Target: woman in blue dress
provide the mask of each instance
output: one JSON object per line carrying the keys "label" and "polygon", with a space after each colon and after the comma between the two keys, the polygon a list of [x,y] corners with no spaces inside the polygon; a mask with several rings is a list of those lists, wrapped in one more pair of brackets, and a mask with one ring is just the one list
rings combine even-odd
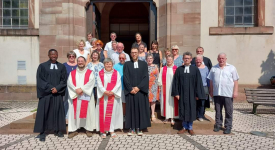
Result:
{"label": "woman in blue dress", "polygon": [[[76,60],[76,53],[73,51],[71,51],[67,53],[68,62],[62,63],[65,65],[67,73],[67,77],[69,76],[70,72],[76,69],[77,68],[77,64],[75,58]],[[64,107],[66,119],[67,121],[68,116],[67,111],[68,113],[68,92],[66,89],[64,100]]]}

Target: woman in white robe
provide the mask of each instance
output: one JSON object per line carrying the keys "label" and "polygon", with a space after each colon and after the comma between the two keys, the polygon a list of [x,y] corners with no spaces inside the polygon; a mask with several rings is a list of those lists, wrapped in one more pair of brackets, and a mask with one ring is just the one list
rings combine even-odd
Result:
{"label": "woman in white robe", "polygon": [[[177,68],[174,64],[174,59],[172,55],[171,55],[166,56],[167,65],[161,68],[158,80],[158,84],[161,88],[160,107],[161,105],[161,116],[165,117],[164,123],[167,123],[171,117],[171,124],[174,125],[174,118],[178,118],[178,105],[176,109],[175,107],[174,101],[175,103],[174,97],[171,96],[172,84],[174,73],[176,68]],[[165,67],[167,67],[166,78],[166,84],[164,86],[163,80],[163,72]],[[166,90],[166,95],[165,93],[166,98],[165,103],[164,105],[164,91],[163,87],[165,86]]]}
{"label": "woman in white robe", "polygon": [[[112,94],[115,96],[114,101],[112,115],[109,131],[104,131],[106,132],[101,134],[102,139],[103,138],[107,138],[105,133],[109,132],[110,132],[112,138],[118,137],[117,136],[114,132],[114,130],[119,129],[123,129],[123,112],[122,108],[121,91],[122,90],[121,83],[121,77],[118,71],[117,72],[117,77],[116,84],[113,89],[109,91],[112,96]],[[109,92],[106,90],[107,86],[111,81],[112,75],[115,70],[113,68],[113,63],[111,59],[107,58],[104,61],[104,68],[105,66],[104,73],[104,86],[99,75],[97,78],[97,90],[98,98],[96,106],[96,119],[97,121],[96,126],[96,130],[100,132],[100,109],[99,111],[100,103],[100,99],[103,95],[104,97],[104,119],[105,117],[108,99],[108,96],[105,94]]]}

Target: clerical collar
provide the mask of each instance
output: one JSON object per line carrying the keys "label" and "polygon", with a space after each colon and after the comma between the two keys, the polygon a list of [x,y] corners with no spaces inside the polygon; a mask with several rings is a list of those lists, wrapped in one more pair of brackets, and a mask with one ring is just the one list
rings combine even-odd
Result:
{"label": "clerical collar", "polygon": [[55,62],[55,64],[51,63],[50,69],[53,69],[58,70],[58,68],[56,64]]}
{"label": "clerical collar", "polygon": [[190,66],[191,65],[183,65],[185,66],[184,73],[190,73],[190,68],[189,70]]}
{"label": "clerical collar", "polygon": [[134,68],[139,68],[138,63],[138,61],[134,61]]}

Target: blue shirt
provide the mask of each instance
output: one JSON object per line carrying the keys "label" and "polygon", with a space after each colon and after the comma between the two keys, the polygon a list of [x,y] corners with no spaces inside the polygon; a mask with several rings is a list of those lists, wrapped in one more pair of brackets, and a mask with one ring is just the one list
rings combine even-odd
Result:
{"label": "blue shirt", "polygon": [[65,65],[67,73],[67,77],[69,77],[70,72],[76,69],[77,67],[77,65],[73,66],[68,65],[67,62],[62,64]]}
{"label": "blue shirt", "polygon": [[205,68],[198,68],[200,72],[203,84],[203,86],[207,86],[208,85],[208,81],[207,77],[209,73],[209,70],[207,66],[203,67]]}
{"label": "blue shirt", "polygon": [[124,65],[120,63],[116,63],[118,64],[115,64],[113,68],[118,71],[121,76],[121,77],[122,91],[124,89],[123,86],[123,67]]}
{"label": "blue shirt", "polygon": [[178,67],[182,66],[184,62],[183,60],[183,56],[181,55],[179,55],[178,58],[177,57],[174,61],[174,65],[176,65]]}

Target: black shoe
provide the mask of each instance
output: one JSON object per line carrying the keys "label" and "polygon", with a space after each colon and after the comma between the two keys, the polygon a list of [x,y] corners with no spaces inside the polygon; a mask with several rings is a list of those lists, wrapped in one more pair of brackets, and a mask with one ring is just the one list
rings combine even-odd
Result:
{"label": "black shoe", "polygon": [[54,135],[60,137],[64,137],[64,134],[60,131],[56,131],[58,132],[54,132]]}
{"label": "black shoe", "polygon": [[221,131],[220,130],[220,127],[219,127],[216,125],[214,125],[214,130],[212,131],[217,132]]}
{"label": "black shoe", "polygon": [[231,129],[225,129],[223,133],[224,134],[230,134],[231,133]]}
{"label": "black shoe", "polygon": [[45,134],[45,133],[38,135],[39,137],[39,141],[44,142],[45,142],[46,135]]}

